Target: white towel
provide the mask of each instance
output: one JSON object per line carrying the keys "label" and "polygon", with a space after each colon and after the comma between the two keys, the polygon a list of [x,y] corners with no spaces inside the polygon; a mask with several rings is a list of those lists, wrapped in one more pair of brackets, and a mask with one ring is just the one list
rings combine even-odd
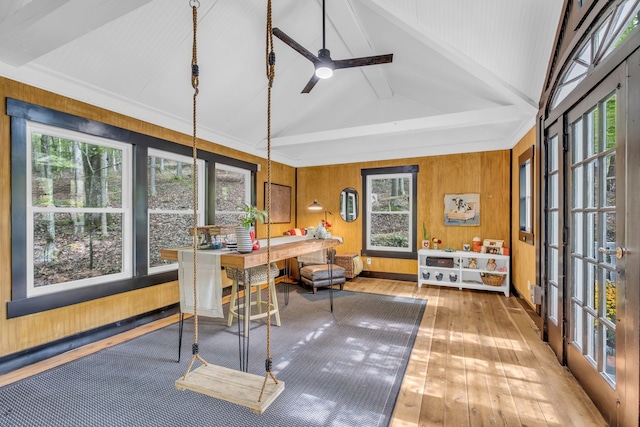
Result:
{"label": "white towel", "polygon": [[[222,299],[222,282],[220,262],[220,253],[215,251],[197,251],[197,281],[198,315],[223,318]],[[193,249],[187,249],[178,251],[179,268],[178,273],[180,292],[180,304],[181,312],[186,313],[194,313],[193,268]]]}

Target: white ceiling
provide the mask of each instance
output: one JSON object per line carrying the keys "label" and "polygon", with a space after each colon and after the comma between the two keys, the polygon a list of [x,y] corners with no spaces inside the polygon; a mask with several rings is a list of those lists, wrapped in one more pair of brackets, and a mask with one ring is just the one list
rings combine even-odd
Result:
{"label": "white ceiling", "polygon": [[[392,64],[337,70],[330,80],[321,80],[309,94],[300,93],[314,71],[312,63],[275,38],[276,74],[272,95],[271,139],[273,160],[297,167],[512,148],[534,124],[542,86],[563,4],[558,0],[326,0],[327,20],[326,46],[334,60],[390,53],[394,55]],[[191,56],[192,52],[192,11],[189,0],[2,0],[0,7],[0,75],[187,134],[192,134]],[[265,73],[266,0],[200,0],[198,11],[198,62],[200,70],[198,105],[198,137],[266,158],[267,79]],[[322,5],[320,0],[273,0],[273,24],[314,54],[322,47]]]}

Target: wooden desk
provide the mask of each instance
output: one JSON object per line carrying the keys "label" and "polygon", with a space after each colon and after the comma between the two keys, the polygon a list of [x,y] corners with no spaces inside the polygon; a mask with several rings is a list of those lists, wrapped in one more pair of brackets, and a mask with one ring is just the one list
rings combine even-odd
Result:
{"label": "wooden desk", "polygon": [[[300,239],[302,240],[287,243],[273,244],[279,238],[272,238],[270,261],[273,262],[297,257],[297,256],[314,252],[334,247],[342,243],[337,239]],[[220,258],[221,266],[244,269],[267,264],[267,249],[266,245],[260,249],[246,254],[234,252],[223,253]],[[175,248],[161,249],[161,258],[165,260],[178,261],[178,250],[189,249],[189,247]]]}

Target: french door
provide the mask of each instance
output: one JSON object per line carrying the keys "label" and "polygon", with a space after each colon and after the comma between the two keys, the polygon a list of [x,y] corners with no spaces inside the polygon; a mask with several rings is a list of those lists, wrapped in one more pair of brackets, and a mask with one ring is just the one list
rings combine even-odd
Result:
{"label": "french door", "polygon": [[638,244],[640,239],[637,223],[640,200],[640,183],[638,179],[638,161],[639,141],[640,96],[636,93],[640,87],[639,67],[628,61],[552,124],[544,128],[543,197],[542,278],[545,289],[544,316],[546,338],[561,363],[567,365],[611,425],[638,425],[638,321],[639,303]]}

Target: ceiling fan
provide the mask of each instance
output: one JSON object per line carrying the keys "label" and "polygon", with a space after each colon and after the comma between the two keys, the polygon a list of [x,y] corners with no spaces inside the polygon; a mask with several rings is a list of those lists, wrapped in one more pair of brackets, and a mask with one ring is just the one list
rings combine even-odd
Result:
{"label": "ceiling fan", "polygon": [[301,93],[309,93],[320,79],[324,79],[329,78],[333,75],[333,71],[339,69],[381,64],[392,62],[393,54],[381,55],[348,59],[336,60],[331,59],[330,52],[325,45],[325,23],[326,19],[325,8],[325,1],[323,0],[322,5],[323,22],[322,31],[322,40],[323,46],[318,52],[318,56],[314,55],[278,28],[273,28],[273,34],[313,63],[315,68],[315,72]]}

